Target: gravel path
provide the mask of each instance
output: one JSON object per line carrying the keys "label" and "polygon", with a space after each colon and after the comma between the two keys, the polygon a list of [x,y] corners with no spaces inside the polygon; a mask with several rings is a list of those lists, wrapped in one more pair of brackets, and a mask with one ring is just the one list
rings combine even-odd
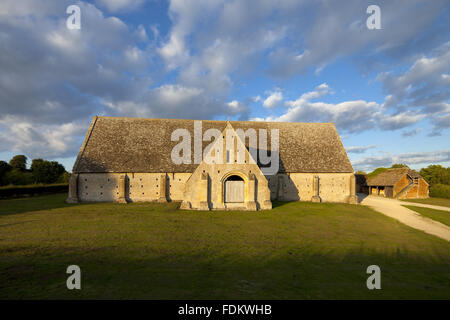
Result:
{"label": "gravel path", "polygon": [[445,211],[450,211],[450,207],[441,206],[425,204],[412,202],[395,200],[399,202],[399,204],[403,205],[419,207],[423,207],[428,208]]}
{"label": "gravel path", "polygon": [[422,207],[425,207],[439,210],[450,211],[450,208],[446,207],[431,205],[400,201],[398,200],[375,196],[368,196],[359,194],[361,204],[368,206],[411,227],[439,237],[450,242],[450,227],[436,221],[423,216],[416,212],[402,206],[403,205]]}

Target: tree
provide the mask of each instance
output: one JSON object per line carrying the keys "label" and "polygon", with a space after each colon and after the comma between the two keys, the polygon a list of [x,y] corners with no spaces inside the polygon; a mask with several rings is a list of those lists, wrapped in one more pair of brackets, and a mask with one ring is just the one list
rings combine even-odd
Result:
{"label": "tree", "polygon": [[429,166],[420,170],[420,175],[431,185],[442,184],[446,185],[450,185],[450,167],[446,168],[441,166],[442,165],[431,165]]}
{"label": "tree", "polygon": [[17,185],[28,185],[33,183],[33,180],[31,172],[27,171],[23,171],[16,169],[12,169],[11,171],[7,172],[6,177],[8,184]]}
{"label": "tree", "polygon": [[57,182],[60,183],[69,183],[69,181],[71,174],[69,172],[65,171],[58,179]]}
{"label": "tree", "polygon": [[387,170],[388,170],[388,168],[380,167],[376,169],[367,175],[369,177],[373,177]]}
{"label": "tree", "polygon": [[12,169],[16,169],[20,171],[24,171],[26,170],[27,158],[25,155],[16,155],[11,159],[9,163],[12,168]]}
{"label": "tree", "polygon": [[390,167],[393,168],[410,168],[405,164],[394,164]]}
{"label": "tree", "polygon": [[64,166],[55,161],[48,161],[41,159],[33,159],[31,166],[31,170],[35,183],[55,183],[60,177],[60,176],[66,172]]}
{"label": "tree", "polygon": [[7,178],[7,173],[11,171],[12,169],[12,168],[8,163],[4,161],[0,161],[0,185],[5,185],[9,184],[9,182]]}

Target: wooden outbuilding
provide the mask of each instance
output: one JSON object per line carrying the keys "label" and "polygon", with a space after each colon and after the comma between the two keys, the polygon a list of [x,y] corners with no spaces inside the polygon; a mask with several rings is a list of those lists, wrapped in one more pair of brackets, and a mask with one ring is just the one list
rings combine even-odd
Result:
{"label": "wooden outbuilding", "polygon": [[393,198],[404,199],[425,198],[429,198],[429,185],[418,172],[409,168],[397,168],[393,169],[390,169],[375,176],[367,179],[367,185],[369,190],[369,194]]}

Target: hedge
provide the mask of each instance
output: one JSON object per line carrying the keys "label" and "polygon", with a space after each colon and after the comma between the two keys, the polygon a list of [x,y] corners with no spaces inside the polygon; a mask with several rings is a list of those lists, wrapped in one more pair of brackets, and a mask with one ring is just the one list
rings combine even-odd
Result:
{"label": "hedge", "polygon": [[33,196],[37,195],[46,194],[59,193],[68,192],[68,184],[59,185],[48,185],[28,186],[8,187],[0,188],[0,198],[11,198],[16,197]]}
{"label": "hedge", "polygon": [[432,197],[446,198],[450,198],[450,187],[449,185],[439,184],[435,184],[430,187],[430,190],[429,195]]}

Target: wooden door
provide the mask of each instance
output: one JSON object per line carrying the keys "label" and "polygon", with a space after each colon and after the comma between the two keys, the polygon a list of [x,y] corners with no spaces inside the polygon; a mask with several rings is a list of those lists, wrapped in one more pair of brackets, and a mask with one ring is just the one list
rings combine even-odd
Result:
{"label": "wooden door", "polygon": [[225,182],[225,202],[232,203],[243,203],[244,201],[244,181],[240,180],[229,180]]}

